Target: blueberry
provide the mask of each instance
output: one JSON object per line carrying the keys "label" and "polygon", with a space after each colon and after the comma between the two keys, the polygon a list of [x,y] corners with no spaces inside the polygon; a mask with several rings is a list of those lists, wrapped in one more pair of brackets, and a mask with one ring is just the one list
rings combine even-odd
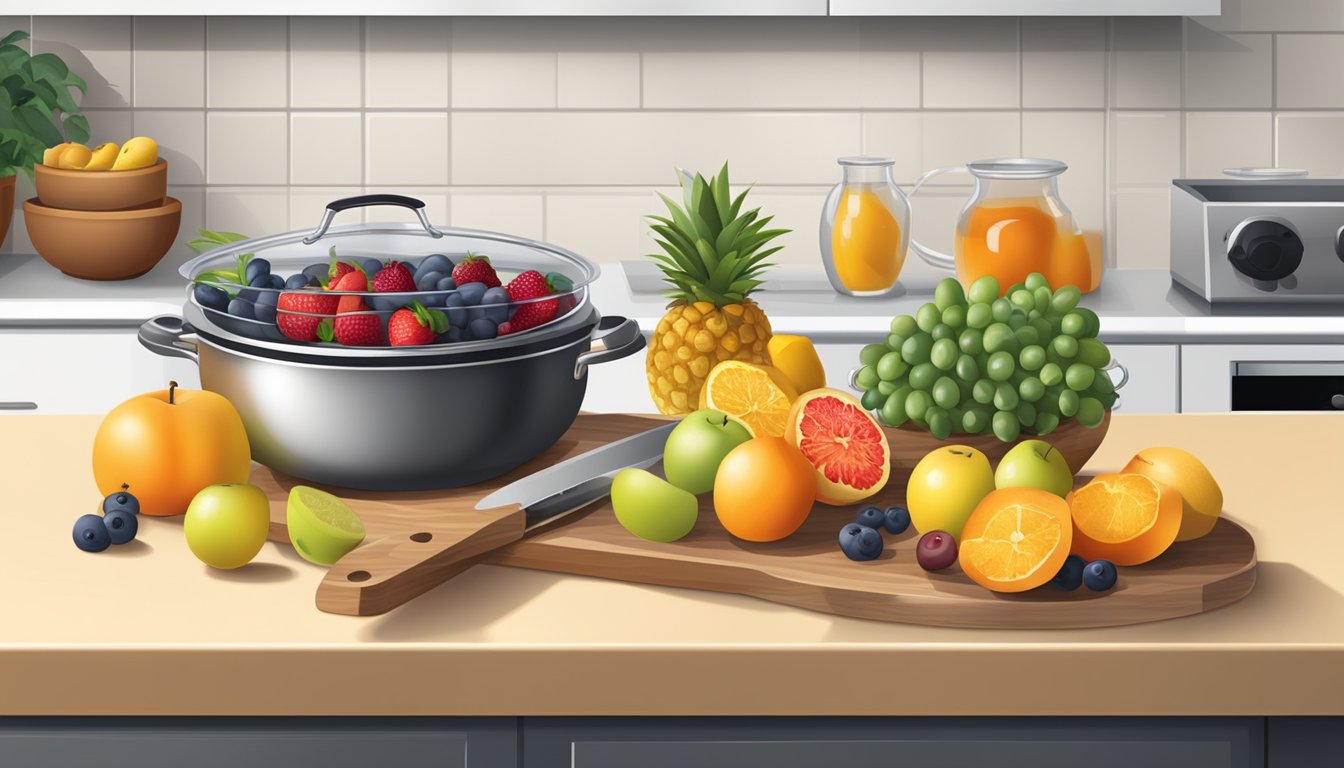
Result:
{"label": "blueberry", "polygon": [[261,291],[255,288],[242,288],[235,297],[243,300],[254,303],[260,295]]}
{"label": "blueberry", "polygon": [[1101,592],[1108,590],[1115,586],[1118,576],[1117,570],[1114,564],[1106,560],[1095,560],[1087,564],[1082,570],[1082,582],[1089,590]]}
{"label": "blueberry", "polygon": [[486,340],[496,338],[498,331],[497,324],[487,318],[482,317],[471,320],[468,327],[474,340]]}
{"label": "blueberry", "polygon": [[317,285],[316,280],[305,273],[297,273],[292,275],[284,281],[283,288],[292,290]]}
{"label": "blueberry", "polygon": [[326,279],[329,275],[330,266],[326,263],[315,263],[309,265],[302,270],[302,274],[306,276],[312,280],[314,285],[319,280]]}
{"label": "blueberry", "polygon": [[457,287],[455,280],[450,277],[444,277],[435,285],[435,289],[441,291],[448,291],[455,290]]}
{"label": "blueberry", "polygon": [[138,514],[140,510],[140,504],[137,498],[126,489],[129,486],[123,486],[123,489],[107,496],[103,501],[102,510],[105,514],[115,509],[123,509]]}
{"label": "blueberry", "polygon": [[1076,554],[1069,554],[1059,571],[1052,579],[1050,583],[1057,588],[1066,591],[1072,591],[1078,589],[1082,584],[1084,571],[1086,563],[1085,559]]}
{"label": "blueberry", "polygon": [[845,555],[852,560],[859,561],[866,561],[875,559],[880,555],[883,549],[883,543],[881,535],[875,530],[869,527],[851,523],[843,527],[839,535],[840,548]]}
{"label": "blueberry", "polygon": [[198,284],[194,287],[193,294],[196,301],[202,307],[222,312],[226,311],[229,300],[228,294],[219,288],[211,285],[203,284]]}
{"label": "blueberry", "polygon": [[361,264],[369,279],[371,281],[377,273],[381,270],[383,266],[382,262],[377,259],[370,258],[362,260]]}
{"label": "blueberry", "polygon": [[248,282],[249,287],[266,289],[271,287],[271,275],[268,273],[263,273],[252,277]]}
{"label": "blueberry", "polygon": [[452,293],[447,296],[444,304],[450,325],[456,327],[460,327],[466,325],[467,321],[467,313],[465,308],[465,302],[459,293]]}
{"label": "blueberry", "polygon": [[112,544],[124,544],[134,539],[138,529],[137,515],[125,509],[116,509],[105,514],[103,518],[104,526]]}
{"label": "blueberry", "polygon": [[271,269],[271,265],[269,261],[263,258],[254,258],[249,260],[245,268],[244,275],[245,282],[250,285],[255,285],[256,278],[270,274]]}
{"label": "blueberry", "polygon": [[432,271],[436,271],[446,275],[451,273],[454,267],[454,263],[446,256],[442,254],[434,254],[423,259],[415,269],[414,274],[418,281],[419,276]]}
{"label": "blueberry", "polygon": [[412,297],[408,294],[403,293],[401,294],[395,294],[375,295],[365,296],[364,299],[371,309],[380,311],[393,312],[409,303]]}
{"label": "blueberry", "polygon": [[436,337],[436,342],[441,343],[456,343],[462,341],[462,329],[457,327],[451,327],[447,330]]}
{"label": "blueberry", "polygon": [[[272,324],[276,324],[277,314],[277,308],[273,299],[268,303],[259,300],[254,306],[254,319],[263,323]],[[262,299],[267,298],[263,295]]]}
{"label": "blueberry", "polygon": [[895,534],[899,534],[904,532],[909,528],[911,521],[909,512],[904,507],[896,506],[886,508],[884,515],[883,527],[888,533]]}
{"label": "blueberry", "polygon": [[255,306],[252,302],[240,297],[230,301],[228,307],[228,314],[232,316],[247,319],[255,319]]}
{"label": "blueberry", "polygon": [[463,299],[467,305],[479,305],[487,289],[485,283],[475,282],[462,285],[457,288],[457,292]]}
{"label": "blueberry", "polygon": [[449,294],[442,292],[433,292],[420,295],[417,299],[425,306],[431,308],[443,308]]}
{"label": "blueberry", "polygon": [[495,287],[487,290],[481,300],[481,305],[496,305],[486,309],[485,316],[497,324],[507,321],[510,313],[508,304],[510,300],[507,290],[502,287]]}
{"label": "blueberry", "polygon": [[100,552],[107,549],[111,543],[111,537],[102,517],[95,514],[87,514],[78,518],[74,526],[72,535],[74,542],[79,549],[89,552]]}
{"label": "blueberry", "polygon": [[432,271],[418,275],[414,280],[417,290],[422,291],[429,291],[434,289],[439,281],[446,277],[443,273],[436,271]]}
{"label": "blueberry", "polygon": [[881,509],[875,506],[868,506],[861,509],[858,513],[856,520],[857,524],[878,530],[883,527],[884,519],[883,514]]}
{"label": "blueberry", "polygon": [[473,321],[486,318],[486,309],[478,306],[467,307],[467,323],[468,325]]}

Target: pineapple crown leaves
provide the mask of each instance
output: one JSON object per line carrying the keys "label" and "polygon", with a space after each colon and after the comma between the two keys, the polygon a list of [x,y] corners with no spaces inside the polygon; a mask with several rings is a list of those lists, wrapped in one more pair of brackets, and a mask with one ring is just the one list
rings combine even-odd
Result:
{"label": "pineapple crown leaves", "polygon": [[649,216],[651,229],[659,236],[654,240],[665,253],[649,255],[664,272],[664,281],[673,287],[667,292],[672,301],[669,306],[684,302],[708,301],[718,306],[741,302],[763,283],[759,278],[772,264],[764,261],[782,247],[763,248],[769,241],[790,231],[786,229],[766,229],[773,217],[760,215],[759,207],[743,213],[742,207],[749,189],[742,192],[735,198],[729,193],[729,170],[726,162],[718,174],[708,180],[702,175],[679,171],[683,196],[681,205],[666,195],[660,194],[670,216]]}

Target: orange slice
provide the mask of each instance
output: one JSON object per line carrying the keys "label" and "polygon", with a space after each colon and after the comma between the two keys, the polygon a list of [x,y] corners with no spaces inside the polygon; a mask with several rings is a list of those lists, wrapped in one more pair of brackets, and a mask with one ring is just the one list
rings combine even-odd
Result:
{"label": "orange slice", "polygon": [[991,491],[974,509],[963,530],[958,562],[968,577],[985,588],[998,592],[1022,592],[1044,585],[1058,573],[1069,553],[1073,534],[1068,504],[1057,495],[1035,488],[1012,487]]}
{"label": "orange slice", "polygon": [[798,396],[795,388],[781,372],[769,366],[751,364],[738,361],[724,361],[715,366],[710,372],[702,389],[703,407],[719,410],[744,422],[756,436],[783,437],[792,401]]}
{"label": "orange slice", "polygon": [[1089,560],[1106,559],[1117,565],[1136,565],[1150,561],[1166,551],[1175,540],[1182,522],[1182,498],[1174,489],[1160,485],[1146,476],[1134,473],[1100,474],[1084,487],[1072,493],[1069,500],[1074,528],[1073,551]]}

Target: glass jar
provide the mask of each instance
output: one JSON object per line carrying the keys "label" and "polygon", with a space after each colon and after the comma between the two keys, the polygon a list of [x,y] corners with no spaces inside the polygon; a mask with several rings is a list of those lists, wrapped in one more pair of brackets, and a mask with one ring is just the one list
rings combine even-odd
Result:
{"label": "glass jar", "polygon": [[880,157],[844,157],[837,160],[843,170],[842,181],[829,192],[823,209],[820,228],[820,249],[829,280],[836,291],[845,295],[867,297],[886,296],[896,292],[898,278],[904,263],[909,239],[910,205],[892,178],[893,159]]}
{"label": "glass jar", "polygon": [[952,172],[969,172],[975,179],[974,193],[961,212],[955,235],[955,256],[947,256],[912,240],[910,247],[932,266],[955,272],[964,287],[983,275],[994,275],[1004,291],[1036,271],[1045,276],[1052,289],[1072,284],[1085,293],[1096,289],[1101,281],[1102,267],[1100,246],[1090,246],[1068,207],[1059,196],[1057,179],[1068,167],[1061,161],[1025,158],[1008,158],[977,161],[964,166],[934,169],[922,175],[912,189],[911,195],[932,176]]}

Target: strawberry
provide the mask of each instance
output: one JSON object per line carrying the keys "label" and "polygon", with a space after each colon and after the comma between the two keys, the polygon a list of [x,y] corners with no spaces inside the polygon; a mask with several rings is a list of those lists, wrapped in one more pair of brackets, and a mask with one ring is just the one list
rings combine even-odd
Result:
{"label": "strawberry", "polygon": [[[384,344],[384,330],[379,316],[371,312],[361,295],[339,296],[336,309],[337,315],[333,323],[323,321],[316,331],[323,341],[335,341],[346,346],[375,346]],[[367,291],[367,278],[362,269],[354,268],[345,274],[332,286],[330,290],[357,292]]]}
{"label": "strawberry", "polygon": [[388,335],[392,346],[424,345],[432,343],[437,335],[447,330],[448,325],[446,316],[442,312],[428,309],[418,301],[413,301],[409,306],[398,310],[393,314],[388,323]]}
{"label": "strawberry", "polygon": [[314,291],[282,292],[277,303],[277,323],[280,330],[286,337],[297,341],[308,342],[318,342],[317,328],[323,319],[337,313],[338,297]]}
{"label": "strawberry", "polygon": [[412,292],[416,290],[415,282],[411,273],[404,263],[392,261],[386,264],[375,276],[373,282],[373,291],[381,293],[404,292]]}
{"label": "strawberry", "polygon": [[488,288],[501,286],[501,283],[487,256],[477,256],[468,252],[464,258],[454,267],[451,276],[455,283],[459,286],[474,282],[484,283]]}
{"label": "strawberry", "polygon": [[558,313],[560,301],[569,296],[565,296],[551,300],[537,300],[555,294],[572,290],[572,282],[564,276],[554,272],[545,276],[535,270],[528,270],[515,277],[506,287],[511,301],[520,304],[517,310],[507,323],[500,325],[499,334],[504,335],[530,329],[554,319]]}

